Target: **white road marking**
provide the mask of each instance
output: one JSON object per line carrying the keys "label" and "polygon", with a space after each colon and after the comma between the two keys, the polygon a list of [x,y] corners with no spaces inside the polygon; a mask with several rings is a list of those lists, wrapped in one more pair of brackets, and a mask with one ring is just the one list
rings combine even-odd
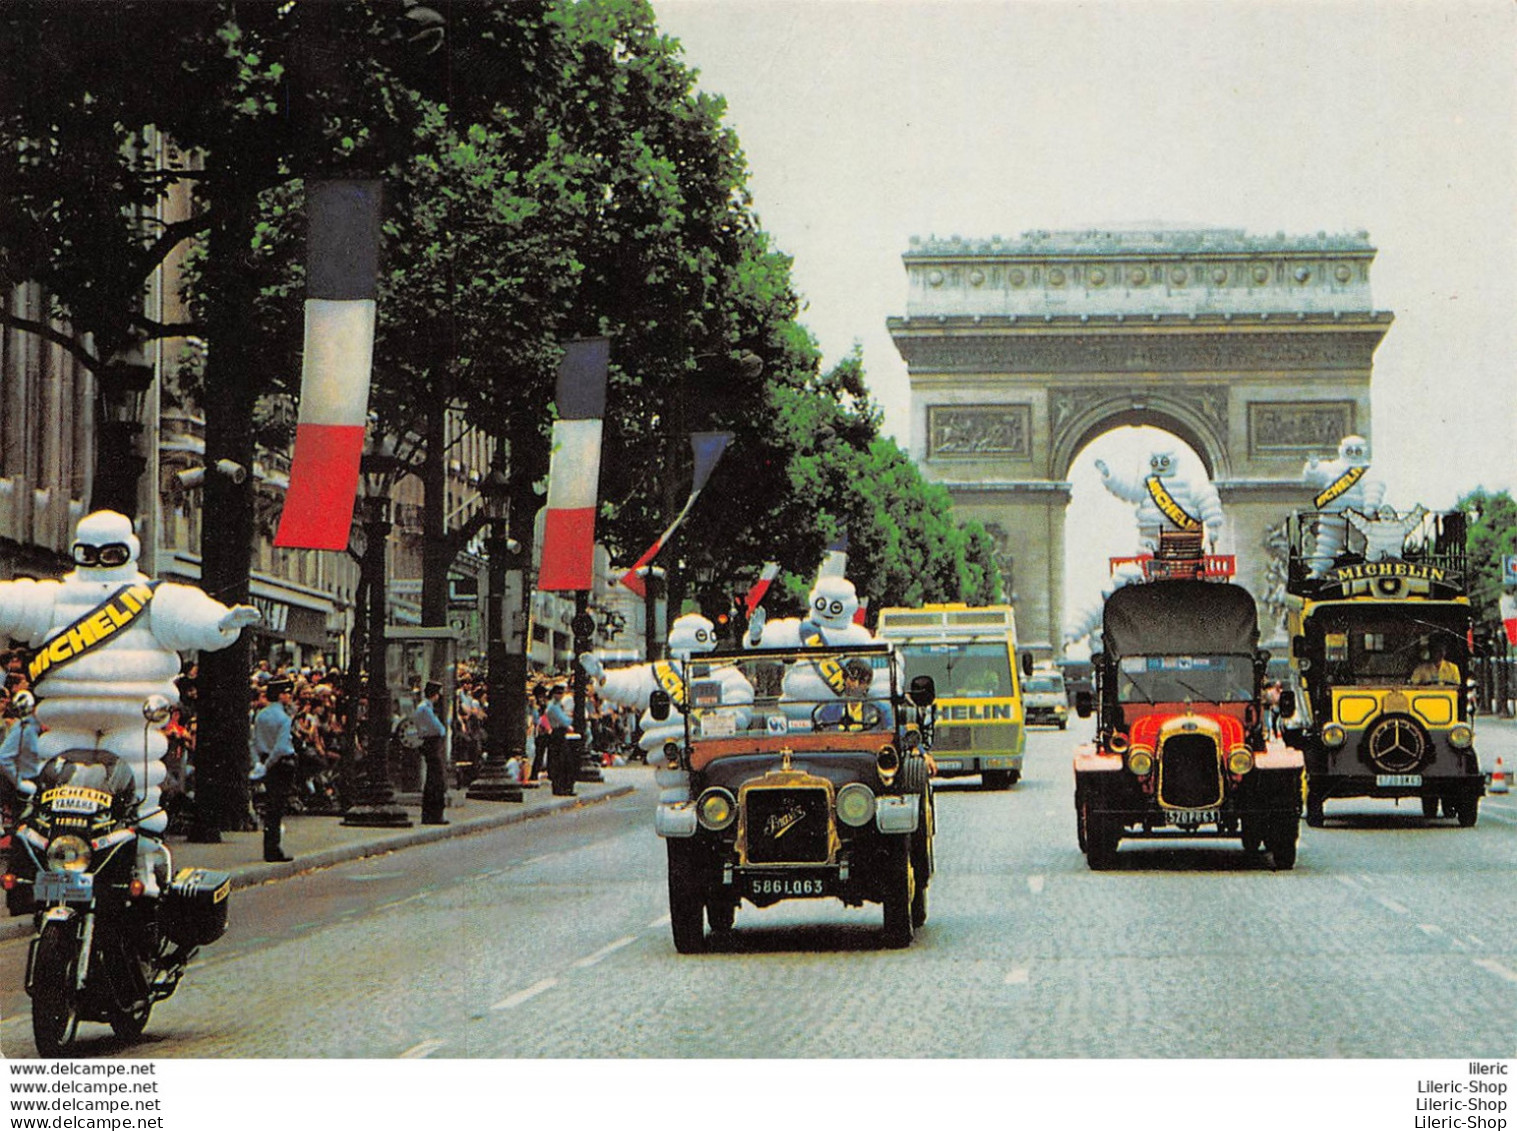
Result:
{"label": "white road marking", "polygon": [[1443,929],[1435,924],[1417,924],[1418,929],[1431,937],[1443,934]]}
{"label": "white road marking", "polygon": [[1028,888],[1032,894],[1041,894],[1044,889],[1045,883],[1045,877],[1041,875],[1033,875],[1028,877]]}
{"label": "white road marking", "polygon": [[595,965],[612,953],[636,941],[635,936],[625,936],[611,943],[592,954],[576,961],[571,965],[575,968],[584,968]]}
{"label": "white road marking", "polygon": [[658,929],[669,925],[671,921],[671,915],[666,914],[651,922],[646,929]]}
{"label": "white road marking", "polygon": [[1408,913],[1408,908],[1387,897],[1376,895],[1372,895],[1373,899],[1387,909],[1395,913],[1402,914]]}
{"label": "white road marking", "polygon": [[1335,879],[1342,884],[1348,887],[1358,890],[1360,887],[1359,883],[1351,877],[1336,874]]}
{"label": "white road marking", "polygon": [[1490,959],[1477,959],[1473,961],[1475,965],[1509,982],[1517,983],[1517,973],[1496,960]]}
{"label": "white road marking", "polygon": [[1030,981],[1030,969],[1026,967],[1018,967],[1011,970],[1005,975],[1004,984],[1009,985],[1017,985],[1028,984]]}
{"label": "white road marking", "polygon": [[432,1053],[445,1046],[446,1042],[439,1039],[429,1039],[399,1054],[399,1059],[418,1059],[427,1057]]}
{"label": "white road marking", "polygon": [[431,893],[424,891],[398,900],[379,905],[376,909],[379,911],[391,909],[426,898]]}
{"label": "white road marking", "polygon": [[405,877],[408,873],[401,871],[373,873],[358,875],[348,875],[344,878],[350,882],[372,882]]}
{"label": "white road marking", "polygon": [[1471,945],[1478,948],[1484,948],[1485,944],[1482,940],[1474,936],[1469,936],[1468,940]]}
{"label": "white road marking", "polygon": [[514,994],[491,1006],[492,1011],[499,1011],[513,1008],[548,990],[554,988],[558,983],[557,978],[546,978]]}

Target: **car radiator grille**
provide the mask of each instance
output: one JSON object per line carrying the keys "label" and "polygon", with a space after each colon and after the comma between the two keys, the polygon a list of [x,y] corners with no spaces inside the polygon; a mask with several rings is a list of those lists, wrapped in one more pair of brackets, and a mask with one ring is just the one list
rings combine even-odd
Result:
{"label": "car radiator grille", "polygon": [[831,837],[829,795],[825,788],[809,787],[752,788],[745,792],[742,800],[747,862],[751,864],[802,864],[825,863],[829,858]]}
{"label": "car radiator grille", "polygon": [[955,751],[967,751],[973,747],[972,737],[973,728],[965,726],[944,726],[940,725],[935,728],[933,739],[933,748],[934,752]]}
{"label": "car radiator grille", "polygon": [[1163,743],[1160,761],[1159,797],[1162,803],[1172,807],[1190,809],[1212,808],[1220,805],[1222,799],[1220,767],[1215,741],[1209,735],[1183,734],[1171,737]]}

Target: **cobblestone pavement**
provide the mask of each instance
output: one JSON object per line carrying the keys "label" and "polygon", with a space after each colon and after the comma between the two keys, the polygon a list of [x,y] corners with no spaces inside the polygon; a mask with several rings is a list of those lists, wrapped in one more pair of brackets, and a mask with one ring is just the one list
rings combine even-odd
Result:
{"label": "cobblestone pavement", "polygon": [[[1231,840],[1125,841],[1112,872],[1090,873],[1075,843],[1069,752],[1075,735],[1033,731],[1025,779],[1009,793],[954,782],[940,791],[938,865],[928,924],[907,951],[881,948],[879,909],[805,900],[739,910],[731,946],[699,957],[675,954],[669,935],[662,845],[649,826],[655,788],[646,769],[608,771],[606,788],[633,790],[559,819],[510,825],[254,886],[236,896],[233,931],[196,961],[178,995],[158,1007],[142,1041],[124,1045],[94,1025],[80,1046],[81,1056],[458,1058],[825,1057],[1032,1058],[1510,1058],[1517,1049],[1517,807],[1510,795],[1489,797],[1474,830],[1424,821],[1416,808],[1377,801],[1342,802],[1325,829],[1303,829],[1297,869],[1279,874]],[[0,1043],[8,1055],[31,1056],[24,1002],[8,984],[12,1014],[0,1020]],[[20,942],[0,949],[0,978],[18,979]]]}

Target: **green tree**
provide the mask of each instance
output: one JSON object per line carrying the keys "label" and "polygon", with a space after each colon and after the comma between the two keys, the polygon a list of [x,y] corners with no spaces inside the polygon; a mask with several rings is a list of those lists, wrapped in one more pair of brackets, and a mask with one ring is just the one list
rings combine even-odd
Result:
{"label": "green tree", "polygon": [[1507,491],[1489,492],[1482,487],[1462,497],[1456,505],[1468,518],[1467,552],[1468,558],[1468,586],[1472,605],[1477,623],[1492,624],[1500,621],[1499,600],[1502,589],[1502,566],[1504,556],[1517,554],[1517,503]]}

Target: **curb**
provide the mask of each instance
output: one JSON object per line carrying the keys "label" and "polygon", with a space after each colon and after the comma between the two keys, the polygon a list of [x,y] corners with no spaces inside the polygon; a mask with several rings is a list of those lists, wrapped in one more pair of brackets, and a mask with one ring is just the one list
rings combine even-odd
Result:
{"label": "curb", "polygon": [[[386,837],[360,841],[308,853],[288,863],[255,862],[232,869],[232,891],[277,881],[343,863],[443,840],[491,830],[599,803],[635,792],[635,785],[623,785],[609,788],[592,796],[573,796],[560,798],[525,809],[518,809],[469,818],[446,826],[422,826]],[[18,916],[0,923],[0,942],[26,937],[33,933],[34,925],[31,916]]]}

